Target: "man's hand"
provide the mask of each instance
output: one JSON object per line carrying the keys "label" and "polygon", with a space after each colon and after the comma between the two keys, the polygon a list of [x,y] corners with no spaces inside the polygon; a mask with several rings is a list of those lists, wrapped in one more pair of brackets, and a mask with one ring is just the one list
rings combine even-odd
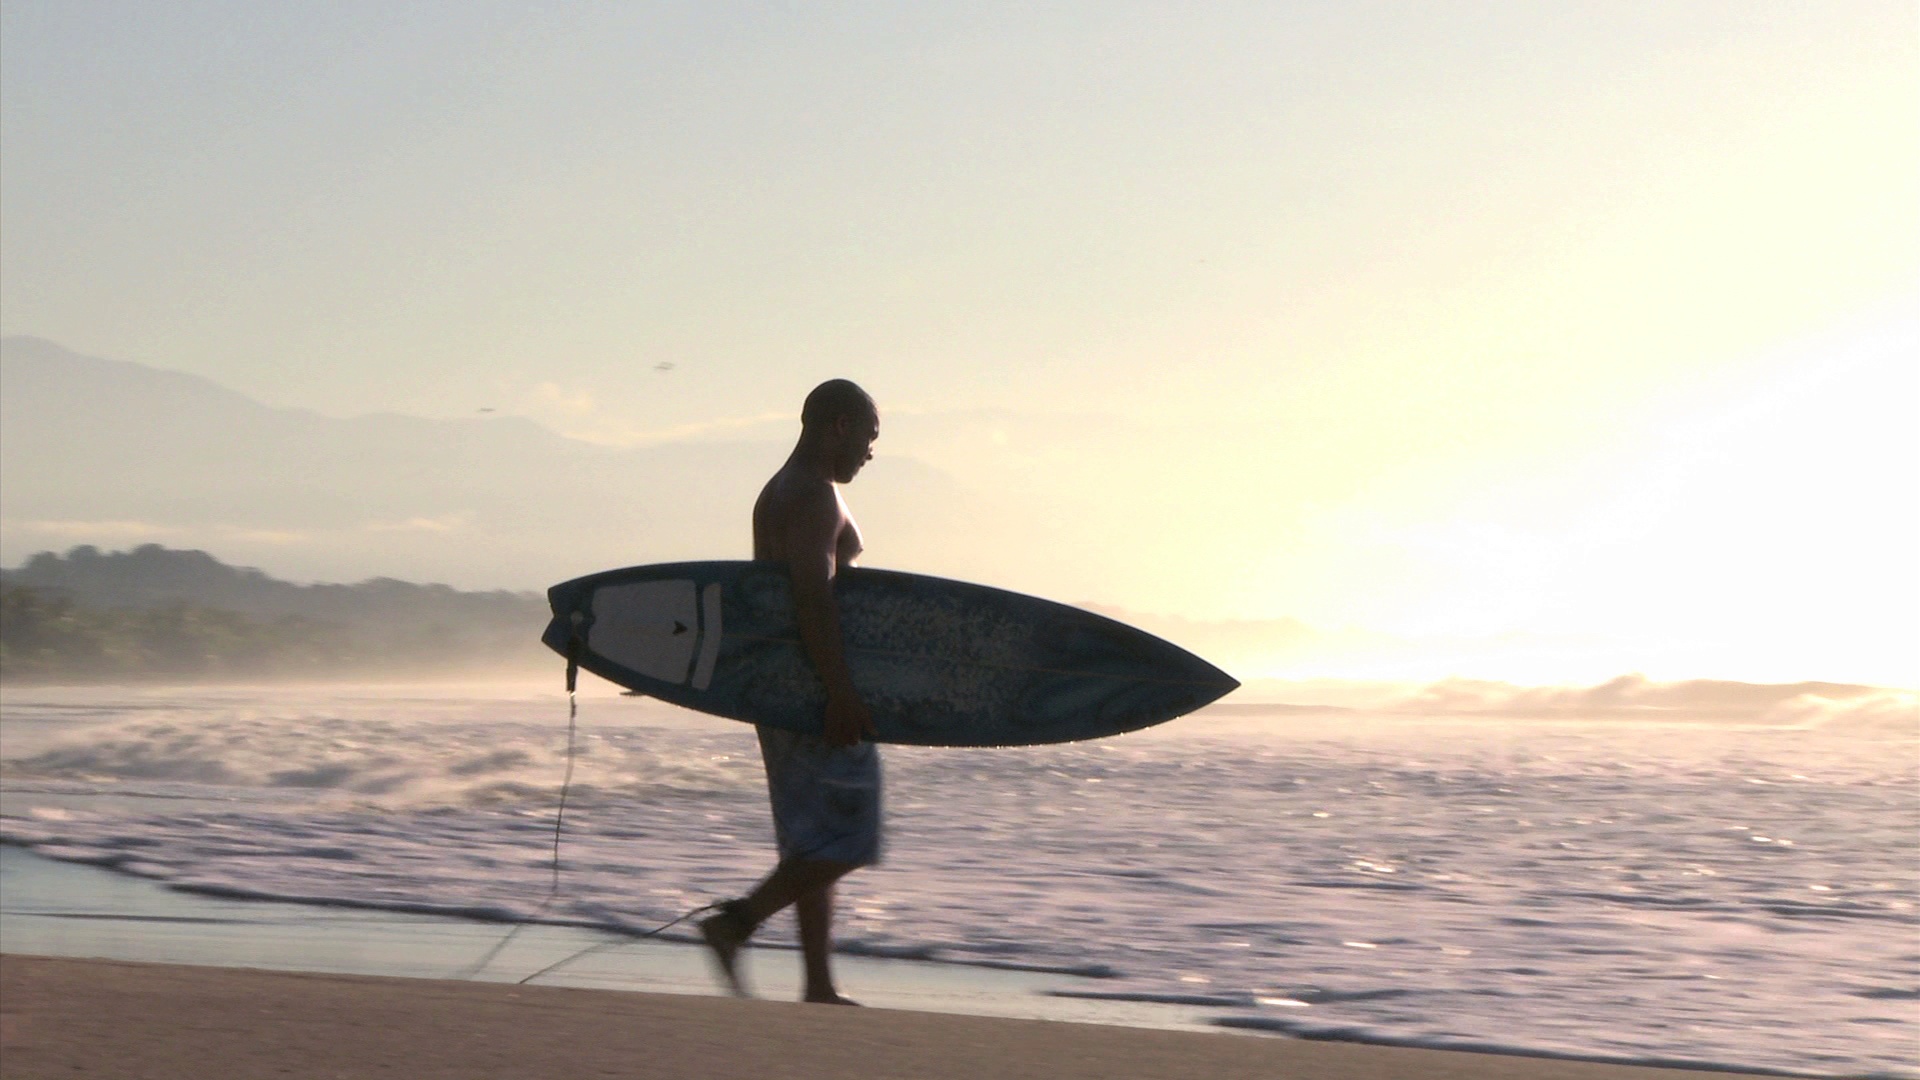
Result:
{"label": "man's hand", "polygon": [[823,737],[829,745],[840,747],[852,746],[863,738],[877,735],[871,712],[855,691],[848,688],[838,693],[830,694],[825,713]]}

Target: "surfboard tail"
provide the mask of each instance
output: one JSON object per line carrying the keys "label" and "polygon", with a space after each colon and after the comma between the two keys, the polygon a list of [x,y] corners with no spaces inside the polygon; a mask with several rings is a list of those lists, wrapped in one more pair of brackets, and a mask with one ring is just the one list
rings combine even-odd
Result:
{"label": "surfboard tail", "polygon": [[568,620],[555,616],[548,624],[541,636],[541,642],[563,656],[568,652],[567,646],[571,630]]}
{"label": "surfboard tail", "polygon": [[592,589],[590,585],[583,587],[584,578],[553,585],[548,591],[547,596],[553,616],[541,636],[541,642],[565,658],[577,654],[587,625],[591,620]]}

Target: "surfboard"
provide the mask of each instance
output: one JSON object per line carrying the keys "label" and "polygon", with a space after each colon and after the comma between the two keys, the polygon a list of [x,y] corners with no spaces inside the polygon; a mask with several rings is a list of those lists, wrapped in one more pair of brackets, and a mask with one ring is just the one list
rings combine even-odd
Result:
{"label": "surfboard", "polygon": [[[941,746],[1010,746],[1078,741],[1138,730],[1193,711],[1238,687],[1238,682],[1203,659],[1141,630],[1079,608],[1009,591],[944,578],[869,568],[848,568],[834,579],[844,653],[856,688],[873,714],[879,742]],[[588,672],[639,693],[716,716],[810,733],[821,731],[826,691],[801,647],[788,574],[781,565],[736,560],[649,565],[602,572],[555,585],[548,592],[553,617],[541,640]]]}

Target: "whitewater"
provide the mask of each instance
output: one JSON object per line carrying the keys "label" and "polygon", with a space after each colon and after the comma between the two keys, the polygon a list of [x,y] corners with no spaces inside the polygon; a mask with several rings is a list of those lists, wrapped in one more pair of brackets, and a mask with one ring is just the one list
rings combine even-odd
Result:
{"label": "whitewater", "polygon": [[[849,953],[1082,974],[1098,980],[1070,993],[1204,1006],[1219,1026],[1317,1038],[1843,1076],[1920,1077],[1920,706],[1898,691],[1831,700],[1809,693],[1722,709],[1529,709],[1526,696],[1458,688],[1378,709],[1221,709],[1096,743],[1000,750],[886,749],[887,861],[843,884],[837,937]],[[553,818],[566,751],[565,698],[551,688],[311,687],[7,689],[0,707],[0,838],[53,858],[105,866],[192,892],[642,931],[748,888],[771,864],[773,838],[752,729],[609,693],[584,697],[558,895],[548,904]]]}

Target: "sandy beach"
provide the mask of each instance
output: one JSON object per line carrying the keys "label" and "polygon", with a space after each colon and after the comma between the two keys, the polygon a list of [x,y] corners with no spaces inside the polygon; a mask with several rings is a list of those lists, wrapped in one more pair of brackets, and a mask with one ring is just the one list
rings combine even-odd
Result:
{"label": "sandy beach", "polygon": [[1554,1077],[1630,1080],[1699,1077],[1695,1072],[1453,1052],[870,1009],[841,1009],[780,1002],[426,980],[329,975],[6,955],[0,958],[0,1073],[10,1080],[56,1077],[111,1077],[127,1080],[276,1077],[408,1077],[414,1080],[583,1077],[998,1078],[1289,1078],[1293,1080],[1537,1080]]}

